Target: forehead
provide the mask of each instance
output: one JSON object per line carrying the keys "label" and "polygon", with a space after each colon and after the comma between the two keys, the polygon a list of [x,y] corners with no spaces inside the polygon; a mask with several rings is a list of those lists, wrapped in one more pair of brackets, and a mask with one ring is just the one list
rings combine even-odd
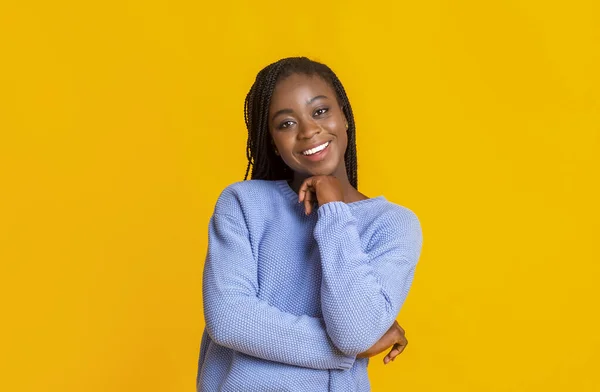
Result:
{"label": "forehead", "polygon": [[291,106],[299,104],[305,104],[312,98],[316,96],[323,95],[331,99],[336,99],[335,91],[332,88],[324,79],[317,75],[293,74],[279,81],[278,80],[271,99],[271,109],[287,106]]}

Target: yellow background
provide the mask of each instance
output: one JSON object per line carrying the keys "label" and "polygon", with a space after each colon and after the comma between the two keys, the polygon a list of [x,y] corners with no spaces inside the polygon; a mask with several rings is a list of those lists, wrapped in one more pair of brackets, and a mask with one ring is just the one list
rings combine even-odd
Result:
{"label": "yellow background", "polygon": [[600,256],[600,4],[597,0],[547,1],[336,1],[297,3],[277,1],[99,1],[3,1],[0,5],[0,238],[2,317],[1,391],[193,391],[202,328],[201,275],[206,247],[208,218],[221,189],[244,176],[246,132],[243,123],[243,99],[259,69],[280,57],[303,54],[331,65],[344,83],[356,112],[361,190],[372,197],[380,194],[415,211],[422,221],[425,243],[413,288],[399,318],[411,343],[404,354],[390,366],[382,366],[380,356],[370,366],[373,391],[600,391],[600,298],[598,287]]}

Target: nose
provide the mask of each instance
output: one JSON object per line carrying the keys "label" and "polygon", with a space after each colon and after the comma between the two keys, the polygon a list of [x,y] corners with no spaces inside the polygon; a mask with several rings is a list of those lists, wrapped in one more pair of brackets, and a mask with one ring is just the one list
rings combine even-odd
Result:
{"label": "nose", "polygon": [[300,127],[299,138],[306,139],[310,139],[321,132],[322,130],[321,126],[312,118],[302,122]]}

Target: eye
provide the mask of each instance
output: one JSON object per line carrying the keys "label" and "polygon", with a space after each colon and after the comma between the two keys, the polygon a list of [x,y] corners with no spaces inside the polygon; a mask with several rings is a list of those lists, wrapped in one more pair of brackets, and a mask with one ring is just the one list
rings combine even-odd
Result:
{"label": "eye", "polygon": [[294,124],[294,122],[289,120],[281,123],[278,128],[280,129],[284,129],[288,128]]}
{"label": "eye", "polygon": [[319,116],[325,114],[330,109],[326,108],[321,108],[317,109],[314,113],[315,116]]}

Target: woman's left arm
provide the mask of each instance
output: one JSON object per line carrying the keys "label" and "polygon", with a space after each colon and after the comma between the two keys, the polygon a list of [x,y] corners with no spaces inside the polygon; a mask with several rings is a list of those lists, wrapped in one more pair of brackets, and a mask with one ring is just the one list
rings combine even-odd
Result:
{"label": "woman's left arm", "polygon": [[372,237],[368,251],[363,251],[356,221],[348,205],[339,200],[321,205],[318,211],[318,221],[314,231],[314,236],[318,244],[322,262],[321,306],[328,334],[336,346],[345,354],[356,354],[366,351],[380,339],[394,322],[408,293],[422,246],[422,234],[419,220],[413,212],[403,207],[383,217],[380,226]]}

